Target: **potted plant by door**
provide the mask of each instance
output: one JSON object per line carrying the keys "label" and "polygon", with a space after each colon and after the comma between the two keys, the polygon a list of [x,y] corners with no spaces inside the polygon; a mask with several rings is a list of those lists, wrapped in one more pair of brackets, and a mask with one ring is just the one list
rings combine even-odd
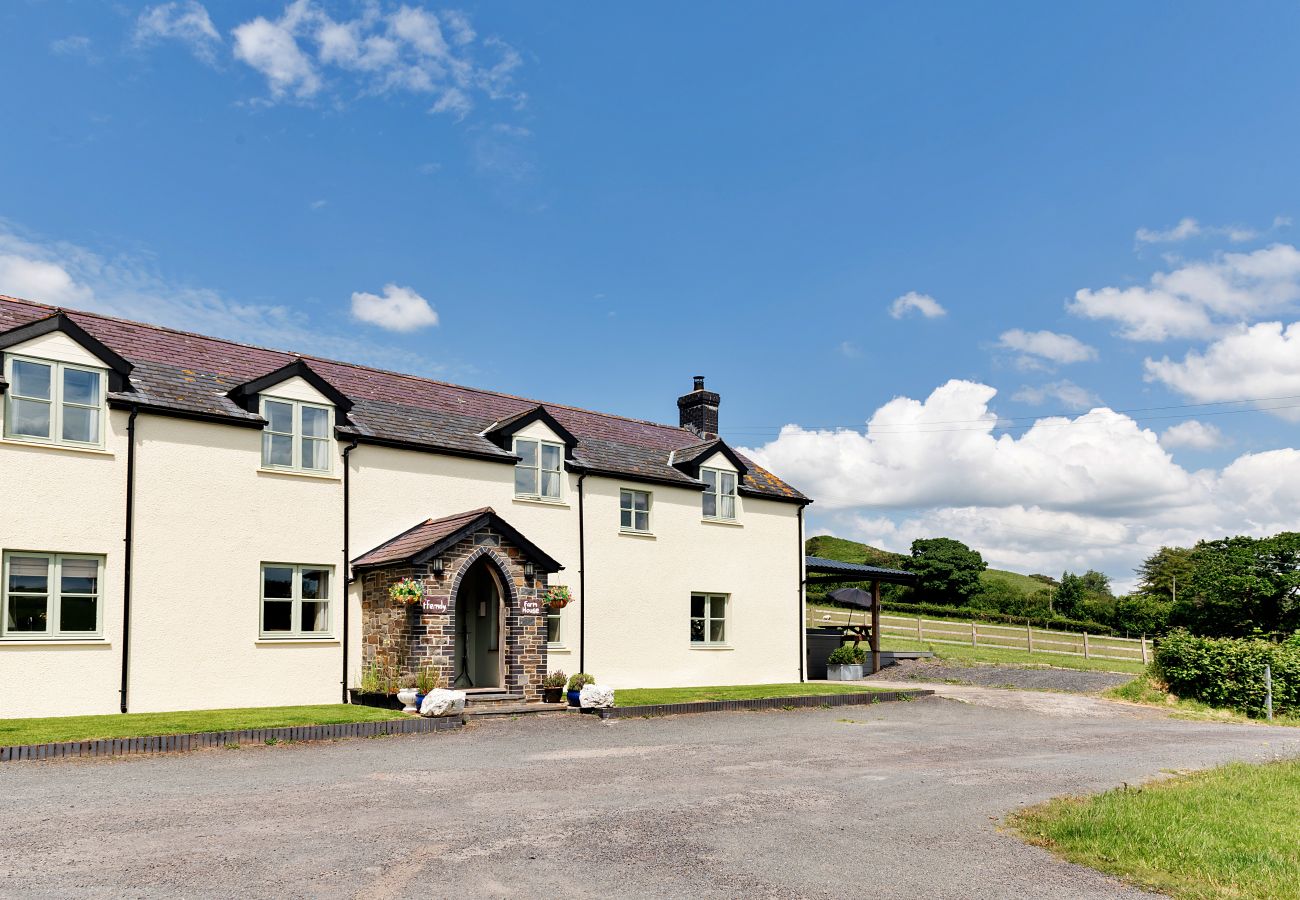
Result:
{"label": "potted plant by door", "polygon": [[547,703],[560,703],[564,701],[564,694],[567,676],[561,669],[548,674],[542,682],[543,701]]}
{"label": "potted plant by door", "polygon": [[410,713],[419,711],[417,701],[417,688],[418,680],[415,675],[408,674],[401,677],[397,696],[399,701],[403,704],[402,711]]}
{"label": "potted plant by door", "polygon": [[421,707],[424,697],[434,690],[442,687],[442,680],[441,673],[432,669],[424,668],[417,674],[416,687],[417,692],[415,705],[418,711]]}
{"label": "potted plant by door", "polygon": [[854,644],[844,644],[831,652],[827,659],[827,679],[834,681],[849,681],[860,680],[865,677],[864,666],[866,656],[864,651],[858,646]]}
{"label": "potted plant by door", "polygon": [[580,694],[583,687],[587,685],[595,683],[595,678],[589,674],[583,673],[576,673],[569,680],[567,686],[567,699],[570,707],[580,707]]}

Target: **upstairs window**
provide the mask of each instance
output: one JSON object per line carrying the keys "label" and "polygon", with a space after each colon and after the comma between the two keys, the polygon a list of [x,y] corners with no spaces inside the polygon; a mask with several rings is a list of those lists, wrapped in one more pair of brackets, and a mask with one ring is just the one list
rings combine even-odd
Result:
{"label": "upstairs window", "polygon": [[85,638],[98,636],[101,630],[100,599],[103,557],[14,552],[4,555],[4,607],[0,625],[0,636],[14,640],[56,638]]}
{"label": "upstairs window", "polygon": [[332,415],[331,409],[294,400],[262,398],[262,414],[268,423],[263,433],[262,465],[267,468],[328,473],[331,469],[331,442],[330,423]]}
{"label": "upstairs window", "polygon": [[103,371],[66,363],[9,356],[5,369],[9,386],[5,407],[5,436],[9,439],[44,442],[72,446],[102,446],[106,381]]}
{"label": "upstairs window", "polygon": [[620,530],[631,532],[650,533],[650,492],[628,489],[620,489]]}
{"label": "upstairs window", "polygon": [[261,616],[260,632],[263,638],[325,638],[331,634],[330,598],[333,567],[327,567],[269,563],[262,566]]}
{"label": "upstairs window", "polygon": [[561,444],[525,438],[515,438],[514,451],[520,458],[515,469],[515,496],[524,499],[560,500],[561,494],[561,477],[564,448]]}
{"label": "upstairs window", "polygon": [[737,477],[735,472],[706,468],[701,470],[701,477],[706,486],[702,501],[703,505],[703,514],[704,518],[731,521],[736,519],[736,499]]}

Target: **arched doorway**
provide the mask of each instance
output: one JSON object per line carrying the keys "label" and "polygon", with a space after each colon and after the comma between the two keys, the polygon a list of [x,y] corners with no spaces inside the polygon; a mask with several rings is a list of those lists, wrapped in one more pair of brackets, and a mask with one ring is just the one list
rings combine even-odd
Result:
{"label": "arched doorway", "polygon": [[504,642],[503,631],[504,616],[503,591],[496,567],[484,555],[473,563],[460,581],[455,600],[455,688],[501,688],[503,681]]}

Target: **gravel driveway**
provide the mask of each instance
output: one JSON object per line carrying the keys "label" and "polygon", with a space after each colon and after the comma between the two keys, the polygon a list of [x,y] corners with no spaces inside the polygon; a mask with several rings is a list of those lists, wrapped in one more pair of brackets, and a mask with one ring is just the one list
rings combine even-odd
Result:
{"label": "gravel driveway", "polygon": [[1097,693],[1130,682],[1136,676],[1129,674],[1078,670],[1045,666],[1026,666],[963,664],[949,661],[907,660],[886,668],[874,676],[869,676],[868,681],[947,683],[959,683],[992,687],[1088,693]]}
{"label": "gravel driveway", "polygon": [[1016,807],[1063,793],[1095,791],[1181,769],[1300,753],[1300,730],[1179,721],[1091,697],[961,687],[952,696],[860,708],[715,714],[609,721],[565,715],[475,723],[460,733],[212,751],[170,757],[7,764],[0,768],[7,837],[0,845],[0,894],[4,896],[509,897],[970,897],[1102,898],[1144,896],[1094,871],[1067,864],[998,830],[998,821]]}

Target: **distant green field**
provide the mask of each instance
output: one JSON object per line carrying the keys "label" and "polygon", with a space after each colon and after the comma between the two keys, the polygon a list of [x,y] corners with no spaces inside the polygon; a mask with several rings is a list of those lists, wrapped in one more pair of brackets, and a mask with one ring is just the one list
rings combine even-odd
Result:
{"label": "distant green field", "polygon": [[[829,535],[820,535],[806,539],[805,550],[807,554],[849,563],[880,566],[890,568],[903,568],[908,555],[883,550],[858,542]],[[981,580],[987,584],[1000,583],[1025,596],[1033,595],[1047,587],[1044,583],[1024,574],[1003,570],[990,568],[981,573]]]}

